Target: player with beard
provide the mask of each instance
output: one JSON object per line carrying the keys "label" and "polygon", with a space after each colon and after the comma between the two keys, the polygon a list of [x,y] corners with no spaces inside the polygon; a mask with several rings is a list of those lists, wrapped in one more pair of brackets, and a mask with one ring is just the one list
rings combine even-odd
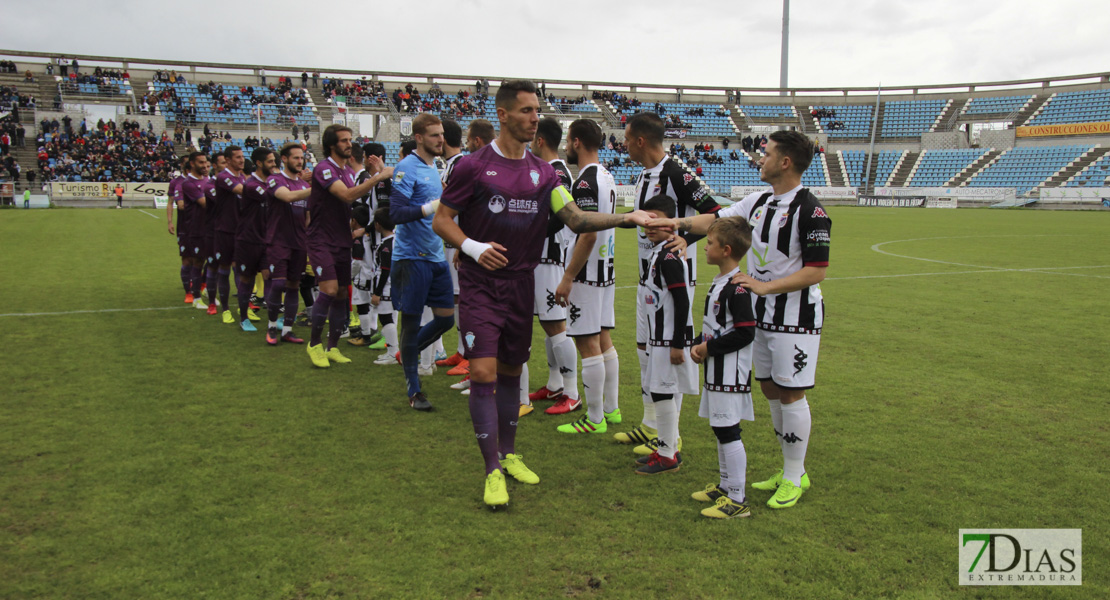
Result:
{"label": "player with beard", "polygon": [[[346,305],[347,288],[351,283],[351,204],[367,193],[372,186],[369,181],[357,186],[346,164],[351,155],[352,129],[339,125],[331,125],[325,129],[321,141],[325,158],[313,171],[311,191],[308,204],[309,218],[307,237],[308,256],[316,275],[319,293],[312,306],[310,343],[307,350],[313,364],[322,368],[330,367],[330,362],[349,363],[350,359],[343,356],[337,347],[348,313]],[[326,350],[321,340],[325,322],[330,323]]]}
{"label": "player with beard", "polygon": [[202,263],[203,227],[205,207],[205,188],[204,184],[207,179],[208,163],[206,156],[199,152],[193,152],[188,157],[188,173],[179,188],[177,204],[179,215],[178,227],[179,245],[183,260],[183,271],[187,268],[190,274],[186,290],[189,295],[199,299],[200,281],[200,271]]}
{"label": "player with beard", "polygon": [[577,207],[550,164],[527,151],[525,146],[535,138],[539,120],[539,105],[534,84],[523,80],[503,81],[495,99],[501,128],[497,141],[459,161],[433,221],[436,233],[460,249],[460,327],[463,331],[472,382],[469,405],[475,433],[485,464],[485,504],[496,506],[509,503],[502,469],[519,481],[536,485],[540,478],[525,465],[515,449],[522,365],[528,361],[531,346],[535,286],[533,272],[539,263],[552,212],[577,233],[646,224],[646,213],[640,211],[624,215],[588,214]]}
{"label": "player with beard", "polygon": [[[310,185],[311,174],[304,170],[304,151],[298,143],[287,143],[280,150],[282,169],[267,178],[267,188],[270,199],[266,231],[267,257],[272,285],[267,300],[268,315],[267,344],[276,345],[281,341],[292,343],[303,343],[303,339],[296,337],[292,330],[298,308],[298,290],[305,268],[307,255],[306,210],[308,198],[311,192]],[[284,316],[280,330],[277,323],[284,307]]]}
{"label": "player with beard", "polygon": [[227,166],[227,161],[223,154],[218,152],[212,154],[209,162],[211,175],[206,180],[206,205],[203,234],[203,249],[205,261],[208,301],[207,315],[215,315],[219,313],[217,297],[218,277],[218,264],[215,254],[215,228],[218,215],[215,182],[217,174],[221,173]]}
{"label": "player with beard", "polygon": [[[393,188],[390,200],[390,216],[395,226],[391,277],[391,296],[394,309],[401,314],[400,351],[410,406],[417,410],[433,410],[421,388],[418,371],[418,354],[441,338],[454,324],[452,282],[443,249],[443,242],[432,230],[432,218],[442,193],[442,183],[433,159],[443,153],[443,127],[438,117],[424,112],[413,120],[414,152],[400,161],[395,168]],[[431,308],[433,317],[427,324],[420,326],[425,305]]]}
{"label": "player with beard", "polygon": [[239,217],[237,225],[235,253],[238,270],[237,286],[240,324],[243,331],[252,332],[257,330],[250,321],[258,318],[250,319],[249,307],[252,291],[255,285],[256,276],[261,273],[265,279],[269,279],[266,258],[268,179],[275,169],[274,152],[268,148],[258,147],[252,154],[251,160],[255,168],[254,172],[245,180],[239,204]]}
{"label": "player with beard", "polygon": [[[231,324],[236,322],[229,308],[230,283],[228,278],[235,258],[235,241],[238,224],[238,200],[243,190],[243,185],[247,178],[243,171],[245,159],[241,148],[237,146],[230,146],[225,149],[223,154],[226,160],[226,168],[216,174],[215,184],[214,249],[217,267],[218,299],[224,310],[222,318],[224,323]],[[214,287],[209,283],[209,290]]]}
{"label": "player with beard", "polygon": [[[610,332],[615,326],[615,280],[614,257],[615,235],[610,231],[602,235],[591,233],[582,234],[575,240],[561,281],[555,292],[555,301],[568,306],[568,332],[582,358],[582,379],[588,414],[573,422],[559,426],[558,431],[565,433],[606,433],[609,423],[618,424],[622,421],[618,401],[619,377],[619,359]],[[568,161],[581,167],[572,192],[576,204],[584,211],[611,215],[615,210],[615,183],[612,176],[599,162],[598,153],[604,138],[600,128],[592,119],[577,119],[569,128],[566,146]],[[560,414],[574,410],[579,406],[568,398],[547,409],[547,414]]]}
{"label": "player with beard", "polygon": [[[570,230],[563,226],[548,230],[538,267],[535,273],[535,294],[534,311],[545,333],[545,353],[549,371],[547,383],[534,393],[528,394],[527,401],[521,408],[521,416],[532,412],[532,402],[543,400],[568,401],[577,405],[579,401],[577,386],[577,358],[573,341],[566,336],[566,307],[555,300],[555,293],[563,278],[567,245],[575,236]],[[562,139],[562,128],[556,119],[549,117],[539,120],[535,139],[531,148],[533,153],[550,164],[564,187],[569,189],[573,186],[569,168],[558,156],[558,149]],[[522,383],[528,387],[528,366],[524,364],[522,374]]]}

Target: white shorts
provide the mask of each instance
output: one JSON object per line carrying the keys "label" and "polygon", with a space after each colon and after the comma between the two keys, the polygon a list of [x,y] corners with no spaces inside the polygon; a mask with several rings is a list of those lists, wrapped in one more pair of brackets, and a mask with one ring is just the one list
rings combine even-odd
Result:
{"label": "white shorts", "polygon": [[458,251],[456,248],[448,247],[444,247],[445,255],[452,281],[453,290],[453,294],[457,297],[460,293],[458,272],[455,263],[455,257]]}
{"label": "white shorts", "polygon": [[754,421],[754,412],[751,393],[744,393],[709,391],[702,388],[701,399],[698,416],[709,419],[711,427],[725,427],[738,424],[740,420]]}
{"label": "white shorts", "polygon": [[373,285],[376,274],[376,265],[370,262],[363,260],[352,260],[352,304],[369,304],[372,293]]}
{"label": "white shorts", "polygon": [[534,272],[535,290],[534,315],[538,317],[541,322],[565,321],[567,317],[567,308],[555,303],[555,292],[564,275],[564,268],[557,265],[540,263]]}
{"label": "white shorts", "polygon": [[648,393],[677,394],[697,394],[699,389],[698,365],[694,363],[690,356],[689,348],[682,349],[685,355],[685,361],[679,365],[673,365],[670,361],[670,347],[647,345],[649,357]]}
{"label": "white shorts", "polygon": [[815,386],[815,373],[819,354],[820,335],[774,332],[770,332],[756,327],[753,345],[753,377],[759,381],[771,380],[780,387],[788,389],[809,389]]}
{"label": "white shorts", "polygon": [[615,327],[615,312],[614,308],[615,292],[615,286],[600,287],[587,285],[579,282],[574,284],[568,298],[568,319],[567,334],[572,337],[581,336],[599,335],[603,329],[611,329]]}
{"label": "white shorts", "polygon": [[391,301],[383,299],[375,309],[378,315],[394,314],[394,323],[399,325],[400,318],[394,313]]}
{"label": "white shorts", "polygon": [[371,301],[372,291],[368,289],[363,289],[357,285],[352,288],[352,298],[351,302],[353,305],[370,304]]}

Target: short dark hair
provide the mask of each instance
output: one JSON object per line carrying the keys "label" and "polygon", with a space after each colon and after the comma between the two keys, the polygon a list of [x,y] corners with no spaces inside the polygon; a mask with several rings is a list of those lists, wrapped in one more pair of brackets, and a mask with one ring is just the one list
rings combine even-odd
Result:
{"label": "short dark hair", "polygon": [[665,194],[660,194],[650,198],[642,204],[642,210],[647,211],[658,211],[668,218],[674,218],[676,213],[676,205],[674,200]]}
{"label": "short dark hair", "polygon": [[351,208],[351,217],[360,227],[365,228],[369,226],[371,218],[369,207],[365,204],[357,203]]}
{"label": "short dark hair", "polygon": [[572,122],[568,131],[568,139],[576,139],[585,146],[587,150],[594,151],[600,148],[603,138],[603,134],[599,125],[594,120],[582,118]]}
{"label": "short dark hair", "polygon": [[233,156],[234,152],[238,151],[242,151],[241,147],[233,145],[226,147],[223,153],[224,157],[230,160]]}
{"label": "short dark hair", "polygon": [[291,154],[292,150],[297,149],[303,149],[300,143],[294,142],[288,142],[281,147],[280,152],[280,157],[288,158]]}
{"label": "short dark hair", "polygon": [[562,128],[557,119],[550,117],[545,117],[538,122],[537,129],[537,137],[543,140],[545,146],[557,152],[560,143],[562,139]]}
{"label": "short dark hair", "polygon": [[730,257],[736,260],[741,259],[751,246],[752,230],[750,223],[741,216],[716,219],[709,227],[707,234],[713,235],[721,246],[729,246],[731,250]]}
{"label": "short dark hair", "polygon": [[182,159],[187,159],[187,161],[190,166],[194,163],[195,159],[199,156],[207,156],[204,152],[195,151],[190,153]]}
{"label": "short dark hair", "polygon": [[323,132],[321,141],[323,152],[325,156],[330,156],[333,147],[338,144],[338,134],[344,131],[353,133],[352,129],[342,125],[334,124],[328,126]]}
{"label": "short dark hair", "polygon": [[375,142],[366,143],[362,148],[365,157],[372,155],[384,159],[386,150],[383,144]]}
{"label": "short dark hair", "polygon": [[364,154],[362,148],[356,145],[353,145],[351,151],[351,158],[357,162],[361,164],[364,159]]}
{"label": "short dark hair", "polygon": [[797,131],[778,130],[768,136],[770,140],[775,142],[780,152],[791,159],[792,164],[798,174],[803,174],[811,163],[814,153],[814,147],[809,138]]}
{"label": "short dark hair", "polygon": [[265,161],[267,156],[274,152],[269,148],[263,147],[257,147],[252,153],[251,157],[251,161],[256,165],[260,163]]}
{"label": "short dark hair", "polygon": [[529,80],[517,79],[502,82],[497,92],[495,99],[495,107],[500,108],[511,109],[516,103],[518,94],[523,91],[533,95],[536,95],[536,88],[533,82]]}
{"label": "short dark hair", "polygon": [[663,141],[665,132],[665,128],[663,120],[656,114],[652,112],[641,112],[632,116],[627,122],[627,129],[630,134],[634,136],[643,138],[654,145],[661,145]]}
{"label": "short dark hair", "polygon": [[374,210],[374,222],[380,225],[383,230],[390,231],[394,230],[394,224],[390,217],[388,206],[384,206]]}
{"label": "short dark hair", "polygon": [[402,158],[406,157],[410,154],[416,150],[416,144],[415,140],[407,140],[402,142],[400,148]]}
{"label": "short dark hair", "polygon": [[412,122],[412,129],[413,135],[424,135],[429,126],[438,125],[442,123],[438,116],[430,113],[421,113],[414,118]]}
{"label": "short dark hair", "polygon": [[444,131],[444,143],[448,146],[454,148],[461,148],[462,144],[462,131],[461,127],[455,120],[446,119],[441,121]]}
{"label": "short dark hair", "polygon": [[491,122],[485,119],[474,119],[470,124],[468,129],[469,135],[480,138],[484,143],[488,144],[492,142],[496,136],[494,128]]}
{"label": "short dark hair", "polygon": [[222,157],[227,158],[222,152],[213,152],[209,160],[214,165],[218,163],[218,158]]}

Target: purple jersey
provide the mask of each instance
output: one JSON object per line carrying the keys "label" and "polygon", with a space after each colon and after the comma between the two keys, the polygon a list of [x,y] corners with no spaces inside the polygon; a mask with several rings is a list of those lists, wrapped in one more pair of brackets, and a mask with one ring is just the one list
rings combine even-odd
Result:
{"label": "purple jersey", "polygon": [[202,182],[204,186],[206,194],[206,204],[205,217],[203,225],[203,235],[206,237],[214,237],[217,217],[216,203],[216,191],[214,178],[205,178]]}
{"label": "purple jersey", "polygon": [[216,201],[215,230],[222,233],[235,234],[237,230],[238,214],[238,201],[239,195],[234,192],[234,188],[244,183],[245,178],[242,174],[236,175],[226,168],[215,177]]}
{"label": "purple jersey", "polygon": [[267,203],[269,199],[267,183],[254,173],[244,180],[243,191],[239,200],[239,214],[236,235],[236,240],[260,245],[265,243],[267,226]]}
{"label": "purple jersey", "polygon": [[303,250],[307,249],[307,237],[305,219],[307,200],[301,200],[290,203],[280,200],[273,194],[279,189],[284,187],[293,192],[309,188],[311,183],[303,181],[298,177],[289,178],[284,172],[279,171],[269,177],[267,181],[270,198],[266,243],[270,246],[276,245]]}
{"label": "purple jersey", "polygon": [[[459,226],[468,237],[481,242],[498,242],[506,248],[507,266],[501,270],[511,272],[532,272],[540,262],[545,241],[548,222],[551,217],[551,192],[562,184],[553,166],[527,151],[521,160],[506,159],[493,143],[459,160],[455,167],[441,200],[443,204],[459,212]],[[461,268],[479,268],[469,256],[461,255]]]}
{"label": "purple jersey", "polygon": [[199,200],[205,196],[205,187],[204,180],[189,175],[181,185],[180,190],[181,198],[184,203],[184,208],[179,211],[178,230],[183,236],[203,236],[204,208],[199,205]]}
{"label": "purple jersey", "polygon": [[310,220],[307,230],[308,237],[318,243],[337,248],[350,248],[352,244],[350,221],[351,215],[351,206],[329,192],[328,188],[336,182],[341,180],[347,188],[355,187],[353,173],[344,166],[339,166],[330,157],[315,167],[312,178],[308,208]]}
{"label": "purple jersey", "polygon": [[[185,178],[184,176],[177,176],[169,182],[168,191],[169,201],[176,206],[177,201],[182,200],[181,191],[181,186]],[[180,234],[183,220],[181,211],[179,210],[177,214],[177,230]]]}

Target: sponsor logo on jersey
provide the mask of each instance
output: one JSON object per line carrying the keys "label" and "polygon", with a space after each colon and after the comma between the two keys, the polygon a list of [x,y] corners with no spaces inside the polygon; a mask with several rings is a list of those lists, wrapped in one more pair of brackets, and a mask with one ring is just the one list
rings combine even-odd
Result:
{"label": "sponsor logo on jersey", "polygon": [[475,341],[475,334],[469,331],[464,335],[464,340],[466,345],[469,349],[473,349]]}
{"label": "sponsor logo on jersey", "polygon": [[752,216],[752,222],[756,222],[760,220],[762,216],[763,212],[763,207],[759,207],[761,208],[756,209]]}
{"label": "sponsor logo on jersey", "polygon": [[323,172],[323,178],[328,179],[332,177],[332,173],[331,169],[325,169]]}
{"label": "sponsor logo on jersey", "polygon": [[[401,182],[404,177],[405,173],[404,171],[395,172],[394,181]],[[330,177],[330,170],[325,172],[325,177]]]}
{"label": "sponsor logo on jersey", "polygon": [[720,302],[716,300],[713,304],[712,311],[715,316],[718,316],[720,313]]}
{"label": "sponsor logo on jersey", "polygon": [[692,175],[688,173],[684,173],[683,176],[683,184],[687,184],[691,183],[694,179]]}
{"label": "sponsor logo on jersey", "polygon": [[576,185],[576,188],[581,189],[587,189],[591,188],[589,182],[583,179],[583,180],[578,181],[580,182]]}
{"label": "sponsor logo on jersey", "polygon": [[513,213],[536,214],[539,210],[539,203],[537,200],[523,199],[510,199],[508,203],[509,212]]}
{"label": "sponsor logo on jersey", "polygon": [[808,355],[796,345],[795,346],[796,353],[794,357],[794,364],[795,370],[794,375],[797,375],[806,368],[807,364]]}
{"label": "sponsor logo on jersey", "polygon": [[492,170],[488,170],[490,171],[486,171],[485,174],[487,176],[497,176],[497,172]]}
{"label": "sponsor logo on jersey", "polygon": [[787,223],[789,219],[789,212],[783,212],[779,217],[777,226],[780,228],[784,227]]}
{"label": "sponsor logo on jersey", "polygon": [[277,183],[276,179],[273,179],[268,182],[269,183],[269,187],[273,188],[276,187]]}
{"label": "sponsor logo on jersey", "polygon": [[534,187],[538,186],[540,176],[539,172],[534,169],[530,171],[530,177]]}
{"label": "sponsor logo on jersey", "polygon": [[491,213],[497,214],[501,212],[505,209],[506,203],[505,199],[499,195],[495,195],[490,198],[488,207]]}
{"label": "sponsor logo on jersey", "polygon": [[816,207],[814,212],[811,218],[828,218],[828,216],[822,207]]}

